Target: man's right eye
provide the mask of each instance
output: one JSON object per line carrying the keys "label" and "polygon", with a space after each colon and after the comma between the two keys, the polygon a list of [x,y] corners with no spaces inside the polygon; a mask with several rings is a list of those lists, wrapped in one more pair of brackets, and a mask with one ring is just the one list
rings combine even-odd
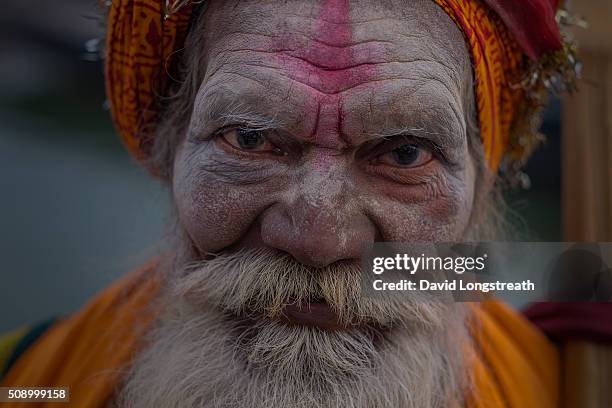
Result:
{"label": "man's right eye", "polygon": [[266,137],[263,131],[255,129],[248,129],[234,128],[223,132],[221,135],[222,139],[233,148],[243,151],[257,153],[265,153],[267,152],[276,153],[278,150]]}

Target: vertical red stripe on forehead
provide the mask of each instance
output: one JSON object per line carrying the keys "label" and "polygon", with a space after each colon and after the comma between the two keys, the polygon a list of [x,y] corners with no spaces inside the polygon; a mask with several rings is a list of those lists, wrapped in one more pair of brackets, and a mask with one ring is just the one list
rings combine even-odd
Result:
{"label": "vertical red stripe on forehead", "polygon": [[[350,12],[348,0],[323,0],[319,14],[314,27],[317,42],[313,42],[307,49],[307,54],[312,54],[311,59],[321,61],[334,61],[336,72],[333,65],[328,67],[331,71],[323,71],[318,74],[323,76],[327,89],[335,93],[351,86],[352,74],[348,69],[355,64],[353,51],[350,47],[352,36],[350,21]],[[337,94],[332,95],[315,95],[318,106],[316,122],[312,135],[313,141],[327,147],[339,147],[344,146],[342,125],[344,116],[341,96]],[[322,169],[326,168],[330,164],[327,156],[316,157],[316,165]],[[327,55],[331,50],[331,55]]]}
{"label": "vertical red stripe on forehead", "polygon": [[350,27],[350,10],[348,0],[323,0],[317,21],[315,29],[321,40],[329,39],[335,43],[348,43],[352,37],[352,33]]}
{"label": "vertical red stripe on forehead", "polygon": [[343,107],[345,95],[344,91],[367,84],[376,74],[376,62],[382,62],[380,57],[384,51],[379,43],[361,43],[357,45],[353,43],[353,37],[349,4],[349,0],[323,0],[320,4],[318,13],[310,27],[310,32],[301,34],[289,33],[281,38],[283,52],[280,57],[280,63],[288,73],[289,77],[307,86],[301,90],[308,100],[309,111],[305,115],[316,115],[314,128],[311,137],[312,141],[323,146],[338,148],[344,145],[342,137]]}
{"label": "vertical red stripe on forehead", "polygon": [[310,33],[304,33],[304,37],[291,33],[287,34],[279,40],[284,50],[283,65],[289,72],[292,78],[304,83],[326,94],[334,94],[361,84],[371,78],[374,70],[373,63],[382,61],[372,59],[380,56],[380,46],[374,43],[362,44],[357,47],[353,44],[350,12],[348,0],[323,0],[317,16],[312,24]]}

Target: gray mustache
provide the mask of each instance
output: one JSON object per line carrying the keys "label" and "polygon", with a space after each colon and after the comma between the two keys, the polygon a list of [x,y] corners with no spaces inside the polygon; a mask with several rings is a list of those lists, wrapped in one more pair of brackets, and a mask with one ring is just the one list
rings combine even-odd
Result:
{"label": "gray mustache", "polygon": [[452,305],[419,293],[398,297],[391,294],[374,297],[366,295],[362,289],[363,271],[359,265],[352,263],[336,263],[323,268],[313,268],[297,262],[289,255],[268,249],[256,249],[218,255],[212,260],[187,263],[173,280],[172,292],[198,307],[215,307],[239,316],[259,315],[268,318],[279,318],[287,304],[293,303],[302,305],[315,301],[325,301],[337,315],[340,324],[349,325],[373,324],[381,327],[400,326],[418,326],[425,329],[441,329],[445,323],[445,310]]}

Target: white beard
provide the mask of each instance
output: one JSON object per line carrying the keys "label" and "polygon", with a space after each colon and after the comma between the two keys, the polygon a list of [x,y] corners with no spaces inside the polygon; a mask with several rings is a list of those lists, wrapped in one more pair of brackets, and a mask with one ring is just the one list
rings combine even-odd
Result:
{"label": "white beard", "polygon": [[[402,304],[385,300],[365,299],[358,294],[359,283],[346,267],[343,275],[337,270],[318,270],[315,275],[305,267],[274,255],[251,252],[225,256],[187,268],[168,278],[170,288],[165,299],[166,311],[151,334],[149,346],[137,357],[118,400],[121,406],[138,408],[165,407],[284,408],[364,408],[445,407],[463,405],[463,396],[469,381],[466,368],[470,364],[463,356],[468,340],[465,311],[463,307],[429,299],[411,299]],[[315,295],[324,298],[347,322],[364,321],[386,327],[384,331],[365,327],[327,332],[317,328],[286,324],[275,319],[283,308],[275,300],[288,298],[302,300]],[[259,314],[253,320],[239,319],[233,314],[244,315],[246,308]]]}

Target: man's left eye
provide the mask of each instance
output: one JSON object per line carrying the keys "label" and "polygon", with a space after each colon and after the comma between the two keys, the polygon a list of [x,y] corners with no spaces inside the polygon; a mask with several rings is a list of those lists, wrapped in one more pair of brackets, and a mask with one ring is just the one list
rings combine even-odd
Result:
{"label": "man's left eye", "polygon": [[431,152],[417,144],[409,143],[400,146],[379,156],[378,159],[379,163],[382,163],[398,167],[411,168],[418,167],[427,163],[433,158]]}
{"label": "man's left eye", "polygon": [[277,150],[273,144],[268,141],[263,131],[251,129],[239,129],[232,129],[227,131],[222,134],[222,138],[230,145],[238,150],[254,152],[271,152]]}

